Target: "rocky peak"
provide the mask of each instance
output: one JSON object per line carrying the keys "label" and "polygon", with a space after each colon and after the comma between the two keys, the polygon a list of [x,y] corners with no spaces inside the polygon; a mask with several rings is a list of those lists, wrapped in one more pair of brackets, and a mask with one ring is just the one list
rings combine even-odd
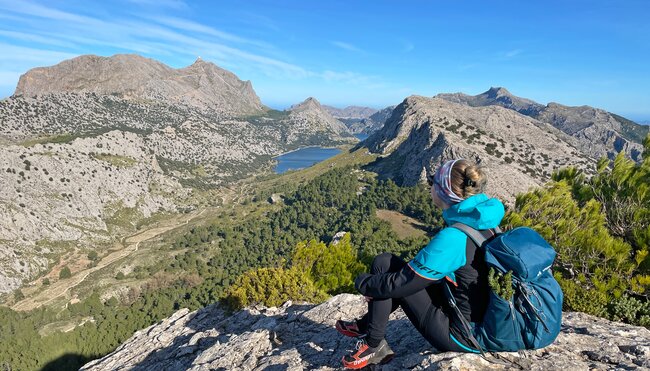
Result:
{"label": "rocky peak", "polygon": [[312,97],[309,97],[302,102],[291,106],[288,110],[290,117],[297,122],[296,124],[314,127],[318,130],[336,133],[338,135],[347,136],[351,135],[347,127],[340,121],[335,118],[325,109],[323,107],[318,100]]}
{"label": "rocky peak", "polygon": [[289,108],[289,111],[296,112],[301,112],[308,111],[312,110],[325,111],[320,103],[317,99],[312,97],[308,97],[308,98],[303,101],[303,102],[293,105]]}
{"label": "rocky peak", "polygon": [[491,98],[497,98],[503,96],[508,96],[512,97],[513,96],[506,88],[500,87],[492,87],[487,91],[483,93],[483,94]]}
{"label": "rocky peak", "polygon": [[[87,364],[81,369],[94,371],[122,369],[157,370],[203,370],[226,369],[249,370],[340,370],[342,356],[354,348],[355,339],[345,338],[334,329],[335,320],[357,318],[366,311],[367,306],[360,295],[340,294],[319,305],[285,303],[281,308],[254,307],[229,315],[216,304],[193,312],[183,309],[159,323],[137,332],[111,354]],[[650,330],[606,320],[581,313],[564,313],[562,330],[555,342],[544,349],[524,351],[520,353],[500,353],[501,357],[524,369],[546,370],[591,369],[610,369],[614,366],[623,369],[637,369],[650,367]],[[509,367],[489,363],[476,354],[438,352],[417,332],[399,308],[391,316],[385,337],[397,356],[390,362],[380,368],[383,370],[503,370]]]}
{"label": "rocky peak", "polygon": [[452,102],[464,104],[475,107],[479,107],[492,105],[496,105],[511,109],[523,114],[532,115],[542,109],[543,105],[528,99],[518,97],[509,92],[506,88],[500,87],[492,87],[488,90],[475,96],[472,96],[460,93],[448,94],[439,94],[435,97],[447,100]]}
{"label": "rocky peak", "polygon": [[175,69],[154,60],[133,54],[120,54],[109,57],[90,55],[83,55],[60,63],[54,66],[34,68],[21,76],[14,95],[35,96],[56,93],[95,93],[101,95],[119,95],[128,99],[158,100],[176,104],[180,103],[204,109],[238,115],[242,115],[262,112],[265,108],[249,82],[242,81],[234,74],[200,58],[191,65],[184,68]]}

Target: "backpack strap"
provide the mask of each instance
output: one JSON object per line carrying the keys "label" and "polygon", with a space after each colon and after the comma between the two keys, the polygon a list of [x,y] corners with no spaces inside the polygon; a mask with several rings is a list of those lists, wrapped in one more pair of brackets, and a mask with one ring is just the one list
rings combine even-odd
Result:
{"label": "backpack strap", "polygon": [[479,248],[482,247],[485,242],[491,239],[497,235],[502,233],[501,229],[497,226],[497,228],[480,231],[462,223],[454,223],[451,227],[455,228],[461,231],[475,243]]}

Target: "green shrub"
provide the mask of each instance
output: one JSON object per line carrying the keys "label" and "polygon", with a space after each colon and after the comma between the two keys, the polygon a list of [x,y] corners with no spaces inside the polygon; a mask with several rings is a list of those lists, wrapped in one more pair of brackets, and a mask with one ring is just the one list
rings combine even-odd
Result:
{"label": "green shrub", "polygon": [[71,277],[72,275],[70,269],[66,266],[64,267],[63,267],[59,274],[59,278],[62,279],[66,279]]}
{"label": "green shrub", "polygon": [[304,271],[294,268],[287,269],[283,268],[259,268],[245,273],[230,288],[224,301],[231,310],[236,310],[247,306],[261,304],[267,306],[279,306],[288,300],[303,301],[314,303],[318,303],[327,299],[327,294],[317,288],[309,276]]}
{"label": "green shrub", "polygon": [[348,292],[354,289],[354,280],[358,274],[364,271],[365,267],[362,263],[357,260],[356,254],[351,243],[350,233],[348,233],[336,244],[332,243],[328,246],[321,242],[314,240],[307,242],[302,242],[297,245],[292,258],[292,267],[299,269],[305,272],[316,285],[317,288],[331,294],[337,294],[343,292]]}
{"label": "green shrub", "polygon": [[618,321],[623,321],[629,323],[637,323],[644,326],[650,326],[650,303],[646,300],[642,301],[630,296],[625,295],[615,299],[609,304],[609,309],[612,319]]}
{"label": "green shrub", "polygon": [[552,244],[558,253],[554,267],[555,275],[565,294],[564,308],[588,313],[634,324],[650,325],[650,302],[648,298],[650,283],[650,258],[648,253],[650,240],[650,135],[644,143],[645,147],[644,160],[639,165],[619,154],[613,162],[603,158],[598,165],[598,173],[589,179],[576,168],[567,168],[553,174],[552,181],[546,187],[518,196],[514,210],[504,217],[504,222],[508,227],[527,226],[534,228]]}
{"label": "green shrub", "polygon": [[14,299],[15,301],[19,301],[25,299],[24,293],[19,289],[16,289],[14,292]]}

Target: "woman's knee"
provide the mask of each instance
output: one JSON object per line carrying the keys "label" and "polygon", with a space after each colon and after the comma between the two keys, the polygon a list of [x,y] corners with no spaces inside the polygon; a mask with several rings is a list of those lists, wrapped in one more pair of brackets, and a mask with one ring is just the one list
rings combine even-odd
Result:
{"label": "woman's knee", "polygon": [[384,273],[389,271],[391,267],[391,263],[393,259],[397,257],[390,253],[383,253],[376,256],[373,260],[371,267],[371,273],[373,274]]}

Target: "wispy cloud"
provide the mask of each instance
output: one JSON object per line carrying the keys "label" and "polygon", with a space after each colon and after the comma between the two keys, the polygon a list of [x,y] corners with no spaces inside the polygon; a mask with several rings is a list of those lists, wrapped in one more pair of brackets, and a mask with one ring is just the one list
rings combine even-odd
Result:
{"label": "wispy cloud", "polygon": [[44,45],[49,45],[62,47],[67,48],[73,48],[77,45],[71,42],[55,38],[51,35],[43,36],[45,35],[32,34],[20,32],[4,30],[0,30],[0,36],[4,36],[8,38],[36,43]]}
{"label": "wispy cloud", "polygon": [[[91,46],[102,45],[114,47],[126,51],[130,50],[141,53],[164,53],[171,50],[181,55],[196,57],[197,55],[210,56],[222,62],[227,61],[227,65],[236,66],[242,63],[248,64],[250,68],[256,68],[272,76],[280,75],[295,78],[299,78],[311,75],[304,68],[280,60],[244,50],[240,46],[250,45],[271,48],[268,43],[248,39],[191,21],[172,17],[160,17],[151,22],[147,22],[148,17],[141,20],[119,19],[108,21],[67,12],[28,2],[0,2],[0,9],[19,14],[46,19],[55,23],[43,25],[47,28],[59,30],[57,34],[59,39],[69,40],[79,44]],[[23,32],[22,38],[39,38],[36,33],[28,34]]]}
{"label": "wispy cloud", "polygon": [[163,7],[167,8],[178,9],[184,9],[189,7],[184,1],[178,0],[126,0],[127,2],[132,3],[143,6]]}
{"label": "wispy cloud", "polygon": [[270,44],[256,40],[252,40],[245,38],[226,32],[195,22],[179,18],[171,17],[164,17],[153,17],[152,20],[160,24],[184,31],[195,32],[215,37],[225,41],[247,44],[256,45],[261,47],[270,48]]}
{"label": "wispy cloud", "polygon": [[360,49],[352,44],[340,41],[331,41],[330,43],[335,46],[342,49],[353,52],[362,52],[364,51]]}
{"label": "wispy cloud", "polygon": [[72,58],[77,56],[77,54],[56,51],[39,49],[18,46],[2,43],[0,43],[0,48],[3,52],[0,55],[0,61],[4,62],[9,61],[18,61],[41,62],[48,64],[58,63],[62,60]]}
{"label": "wispy cloud", "polygon": [[[145,14],[132,14],[107,18],[102,18],[74,13],[27,1],[0,1],[0,14],[22,19],[17,29],[5,30],[0,29],[0,63],[0,71],[16,71],[15,65],[22,66],[51,65],[80,54],[86,54],[90,50],[110,50],[114,52],[134,52],[148,56],[167,56],[175,60],[193,59],[200,56],[225,68],[238,71],[250,71],[264,74],[274,79],[319,79],[324,81],[368,87],[376,87],[382,84],[379,78],[348,71],[343,72],[310,68],[286,61],[273,45],[264,41],[242,36],[177,16],[165,16]],[[350,51],[361,52],[362,50],[348,43],[333,40],[332,45]],[[8,63],[10,59],[17,62],[12,69]],[[6,72],[5,79],[16,75]],[[144,4],[149,0],[135,0]],[[25,44],[31,47],[20,46]]]}

